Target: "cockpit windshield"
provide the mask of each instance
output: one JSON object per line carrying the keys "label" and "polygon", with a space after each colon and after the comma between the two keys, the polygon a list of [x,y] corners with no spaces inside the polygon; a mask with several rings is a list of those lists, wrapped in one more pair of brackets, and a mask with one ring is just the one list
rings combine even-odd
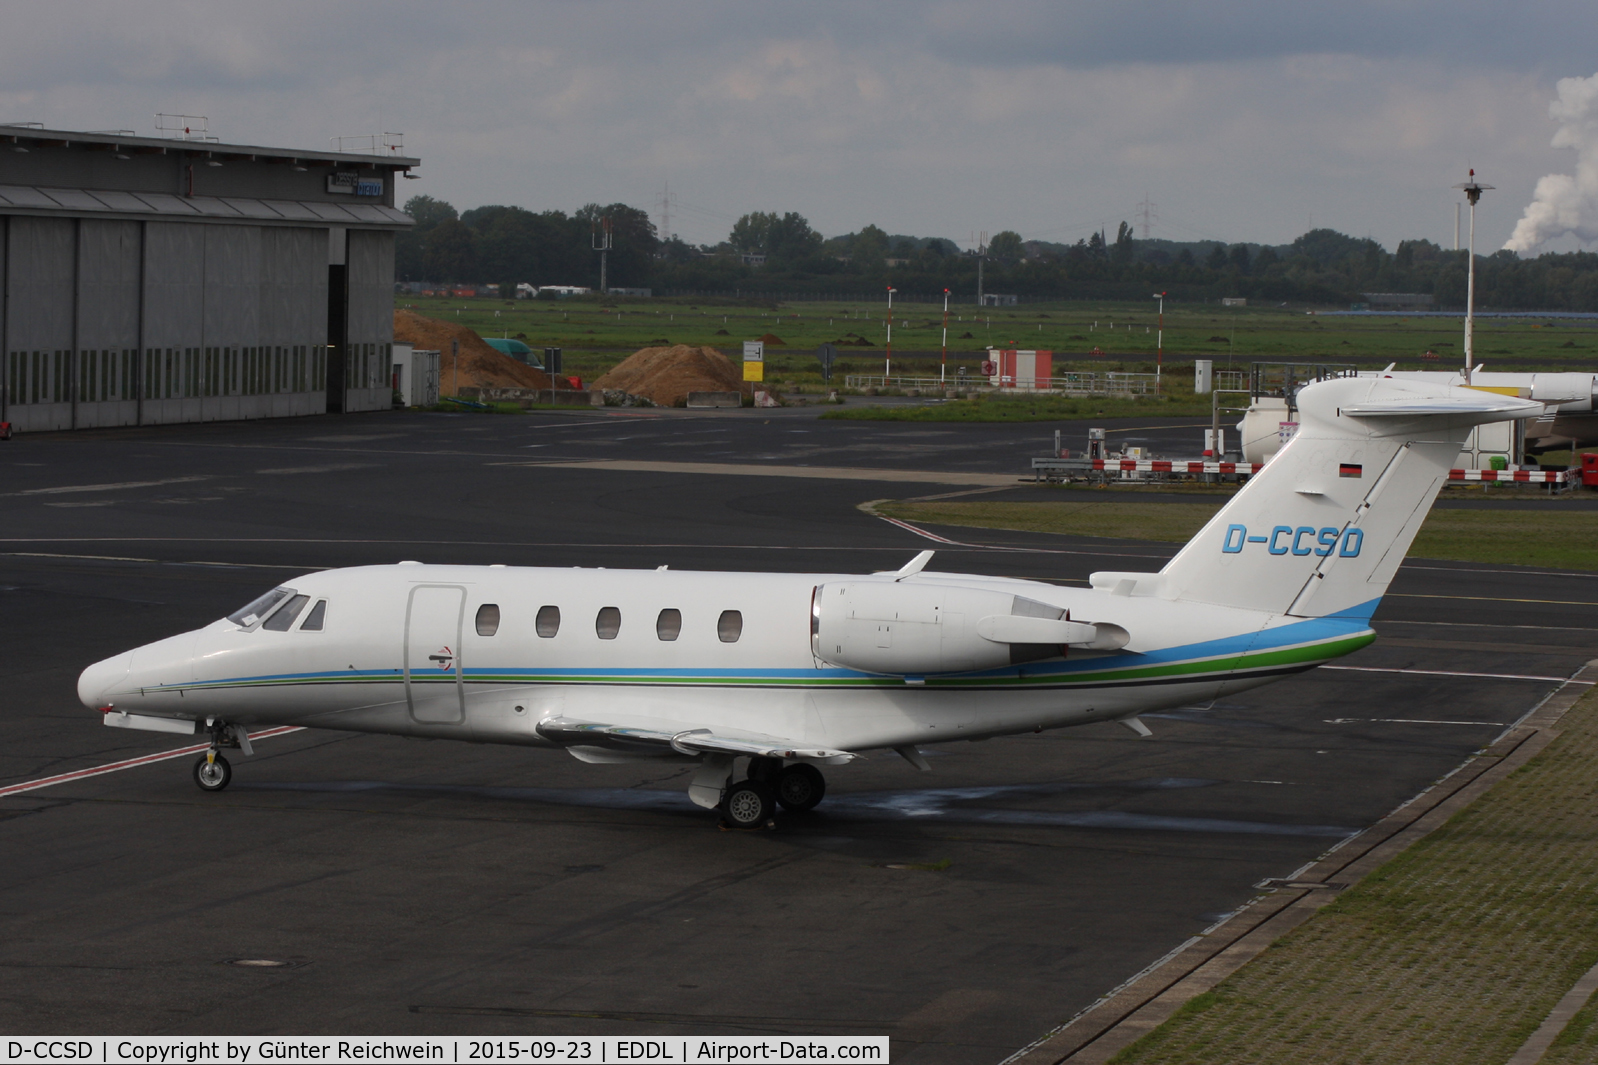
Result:
{"label": "cockpit windshield", "polygon": [[294,593],[290,588],[277,587],[228,616],[228,620],[240,626],[247,627],[255,624],[266,615],[285,598]]}

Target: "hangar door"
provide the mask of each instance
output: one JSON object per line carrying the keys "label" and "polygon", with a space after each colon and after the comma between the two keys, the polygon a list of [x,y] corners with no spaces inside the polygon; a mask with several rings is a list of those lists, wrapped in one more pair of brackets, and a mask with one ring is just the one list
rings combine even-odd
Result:
{"label": "hangar door", "polygon": [[407,702],[412,719],[419,723],[461,723],[464,719],[461,642],[465,589],[457,586],[423,586],[412,588],[406,614],[404,678]]}

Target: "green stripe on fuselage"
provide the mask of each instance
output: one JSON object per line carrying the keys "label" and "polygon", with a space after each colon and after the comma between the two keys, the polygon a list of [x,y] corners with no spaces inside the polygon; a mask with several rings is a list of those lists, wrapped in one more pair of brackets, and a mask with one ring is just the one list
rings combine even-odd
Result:
{"label": "green stripe on fuselage", "polygon": [[[926,689],[965,690],[1074,688],[1142,683],[1165,683],[1184,678],[1196,680],[1232,673],[1298,667],[1307,668],[1368,646],[1377,636],[1370,632],[1283,648],[1143,666],[1131,664],[1087,672],[1039,672],[1028,675],[1024,668],[1012,676],[926,677]],[[467,675],[463,683],[474,685],[530,685],[545,684],[623,686],[848,689],[904,688],[904,678],[897,676],[818,677],[811,679],[774,677],[662,676],[643,671],[631,676],[506,672]],[[150,691],[191,691],[357,684],[392,684],[402,680],[397,674],[351,676],[342,672],[284,678],[258,678],[179,684]],[[410,682],[423,685],[454,684],[458,678],[452,675],[412,677]]]}

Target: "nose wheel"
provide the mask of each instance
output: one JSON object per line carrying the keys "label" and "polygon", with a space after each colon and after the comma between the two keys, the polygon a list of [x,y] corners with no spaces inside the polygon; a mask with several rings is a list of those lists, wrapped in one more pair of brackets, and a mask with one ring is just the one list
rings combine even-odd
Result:
{"label": "nose wheel", "polygon": [[213,751],[201,757],[194,763],[193,770],[194,781],[201,790],[207,792],[220,792],[229,785],[232,775],[231,766],[223,756]]}

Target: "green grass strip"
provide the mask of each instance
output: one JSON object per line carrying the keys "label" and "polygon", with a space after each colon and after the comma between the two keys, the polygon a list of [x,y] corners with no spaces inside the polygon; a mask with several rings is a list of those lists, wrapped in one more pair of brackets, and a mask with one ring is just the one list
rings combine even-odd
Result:
{"label": "green grass strip", "polygon": [[[1524,1042],[1563,995],[1598,958],[1598,791],[1592,767],[1598,755],[1598,693],[1589,693],[1566,714],[1550,746],[1440,828],[1376,871],[1225,981],[1112,1060],[1117,1065],[1235,1065],[1249,1061],[1288,1065],[1355,1062],[1443,1065],[1502,1063]],[[1597,1042],[1590,1005],[1547,1061],[1593,1062]]]}
{"label": "green grass strip", "polygon": [[[909,522],[1181,543],[1189,540],[1220,507],[1222,503],[1086,502],[932,502],[886,502],[875,505],[876,512]],[[1545,509],[1534,511],[1433,509],[1409,552],[1409,557],[1591,570],[1598,570],[1598,516],[1588,512]]]}

